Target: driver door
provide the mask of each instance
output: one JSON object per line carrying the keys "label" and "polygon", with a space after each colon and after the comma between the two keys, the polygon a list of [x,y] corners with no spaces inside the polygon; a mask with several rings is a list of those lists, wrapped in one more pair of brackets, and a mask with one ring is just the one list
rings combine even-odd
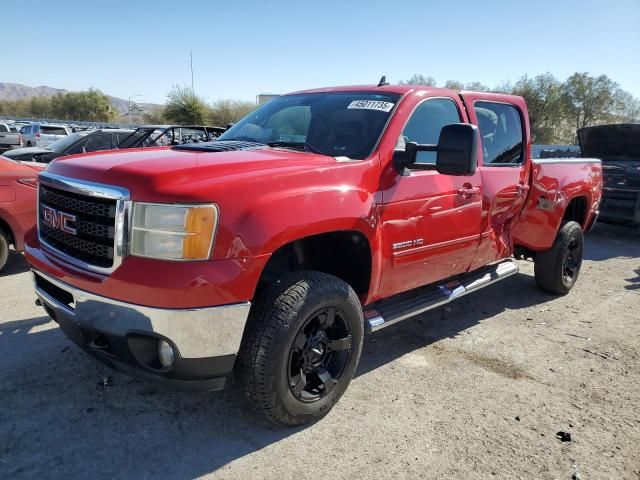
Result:
{"label": "driver door", "polygon": [[[382,225],[385,261],[379,292],[380,296],[385,297],[443,279],[467,271],[476,254],[480,235],[482,207],[481,175],[477,172],[471,176],[454,176],[441,174],[434,170],[413,170],[408,177],[398,174],[391,186],[383,191]],[[418,104],[405,126],[397,148],[404,148],[404,143],[411,141],[423,144],[437,144],[442,127],[448,124],[465,121],[461,114],[463,109],[457,98],[429,98]],[[436,152],[419,152],[416,162],[435,164]]]}

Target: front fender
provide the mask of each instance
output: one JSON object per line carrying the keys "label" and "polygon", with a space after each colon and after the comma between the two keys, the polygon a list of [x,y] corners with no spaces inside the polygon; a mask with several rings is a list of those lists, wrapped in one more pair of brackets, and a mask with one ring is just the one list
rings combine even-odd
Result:
{"label": "front fender", "polygon": [[365,235],[371,245],[375,244],[376,227],[378,220],[373,196],[365,190],[346,186],[331,186],[311,189],[301,188],[274,192],[261,196],[258,204],[254,204],[241,211],[237,211],[232,220],[228,216],[219,228],[216,240],[215,258],[233,258],[255,256],[270,254],[284,245],[309,236],[336,231],[356,231]]}

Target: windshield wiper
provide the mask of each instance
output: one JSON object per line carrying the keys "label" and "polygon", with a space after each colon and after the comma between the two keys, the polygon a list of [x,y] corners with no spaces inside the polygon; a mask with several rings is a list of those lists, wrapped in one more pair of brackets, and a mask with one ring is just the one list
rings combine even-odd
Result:
{"label": "windshield wiper", "polygon": [[267,142],[268,147],[280,147],[287,148],[287,147],[295,149],[301,149],[304,151],[322,155],[326,155],[315,147],[306,142],[279,141]]}

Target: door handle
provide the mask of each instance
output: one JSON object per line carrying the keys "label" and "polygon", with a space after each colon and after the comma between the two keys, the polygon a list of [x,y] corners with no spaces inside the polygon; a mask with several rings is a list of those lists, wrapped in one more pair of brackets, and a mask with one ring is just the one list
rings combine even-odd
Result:
{"label": "door handle", "polygon": [[465,198],[470,198],[476,195],[481,191],[478,187],[474,187],[470,184],[464,184],[463,188],[458,188],[457,193]]}

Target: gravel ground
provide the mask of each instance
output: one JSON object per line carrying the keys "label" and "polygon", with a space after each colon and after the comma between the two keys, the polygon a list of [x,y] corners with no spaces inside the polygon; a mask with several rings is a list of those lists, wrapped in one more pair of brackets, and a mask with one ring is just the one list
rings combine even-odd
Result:
{"label": "gravel ground", "polygon": [[[236,403],[230,393],[180,394],[156,389],[110,371],[71,345],[35,303],[26,266],[21,256],[13,253],[8,270],[0,278],[0,478],[190,478],[204,476],[235,479],[260,478],[479,478],[640,479],[640,232],[601,224],[587,239],[586,259],[578,284],[568,296],[558,298],[539,292],[534,285],[532,263],[520,261],[520,274],[436,311],[402,323],[367,337],[358,374],[340,402],[324,420],[305,428],[281,429],[266,426]],[[112,386],[97,386],[105,376],[113,377]],[[561,442],[556,433],[570,432],[571,441]]]}

